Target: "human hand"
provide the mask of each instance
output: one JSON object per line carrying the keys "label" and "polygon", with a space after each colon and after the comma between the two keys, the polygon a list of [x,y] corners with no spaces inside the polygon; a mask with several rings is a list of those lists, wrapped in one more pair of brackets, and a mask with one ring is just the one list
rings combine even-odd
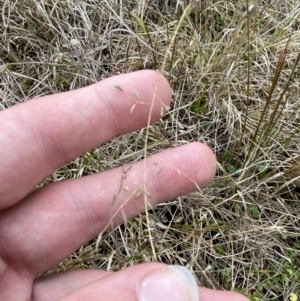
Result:
{"label": "human hand", "polygon": [[[121,189],[112,211],[112,200],[119,188],[123,170],[119,168],[94,175],[71,180],[53,183],[33,192],[34,187],[59,167],[100,144],[114,137],[146,126],[150,115],[150,122],[157,121],[170,103],[171,93],[167,81],[158,73],[151,71],[141,71],[108,79],[82,89],[36,99],[13,107],[0,113],[0,210],[0,300],[7,301],[32,300],[36,301],[61,300],[119,300],[146,301],[159,300],[244,301],[248,298],[233,292],[215,291],[197,287],[194,279],[188,274],[188,283],[180,273],[186,269],[170,267],[159,263],[148,263],[129,268],[115,273],[96,270],[72,271],[36,279],[38,275],[46,271],[66,257],[106,228],[112,216],[114,225],[122,223],[122,215],[118,208],[122,207],[127,217],[130,218],[145,210],[144,193],[137,194],[135,198],[125,202],[133,192],[137,191],[142,187],[146,187],[149,202],[153,205],[196,190],[195,182],[202,188],[212,180],[216,169],[215,157],[207,147],[198,143],[193,143],[157,154],[144,161],[131,164],[131,169],[126,175],[126,182],[128,189]],[[133,90],[138,91],[141,102],[133,97]],[[158,295],[164,289],[165,295]]]}

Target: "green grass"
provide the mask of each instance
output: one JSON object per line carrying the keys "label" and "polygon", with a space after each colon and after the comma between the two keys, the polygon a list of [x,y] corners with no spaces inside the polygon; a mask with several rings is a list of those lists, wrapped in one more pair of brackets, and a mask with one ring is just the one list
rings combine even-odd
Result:
{"label": "green grass", "polygon": [[[92,249],[93,243],[83,247],[54,269],[56,271],[77,267],[84,267],[117,270],[137,263],[155,260],[151,242],[155,242],[155,256],[160,262],[185,265],[196,275],[200,284],[214,288],[234,289],[247,295],[256,301],[269,300],[286,300],[291,292],[300,293],[300,247],[299,242],[300,214],[299,203],[300,191],[299,124],[300,90],[299,86],[300,10],[298,1],[254,1],[248,11],[246,1],[241,0],[217,2],[213,1],[181,1],[137,1],[117,0],[95,1],[20,1],[13,3],[0,1],[2,16],[0,42],[0,108],[8,108],[17,103],[46,94],[82,87],[113,75],[147,68],[160,70],[170,81],[173,91],[173,102],[170,112],[147,132],[140,131],[117,138],[64,166],[43,183],[82,176],[116,167],[142,158],[146,140],[149,154],[194,140],[204,142],[212,148],[218,159],[218,171],[214,182],[206,189],[172,200],[169,205],[159,205],[146,215],[142,215],[103,235],[99,250]],[[149,237],[148,226],[155,230]]]}

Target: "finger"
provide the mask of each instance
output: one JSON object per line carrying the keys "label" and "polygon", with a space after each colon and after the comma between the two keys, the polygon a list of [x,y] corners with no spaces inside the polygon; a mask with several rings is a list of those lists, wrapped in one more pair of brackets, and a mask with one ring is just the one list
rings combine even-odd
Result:
{"label": "finger", "polygon": [[75,297],[79,300],[87,300],[91,301],[95,300],[128,301],[153,301],[157,300],[188,301],[198,301],[198,287],[195,279],[187,269],[177,266],[168,266],[155,263],[150,264],[145,264],[129,268],[110,275],[83,287],[60,299],[60,301],[65,301],[74,300]]}
{"label": "finger", "polygon": [[165,78],[157,72],[146,70],[113,77],[82,89],[36,99],[11,108],[6,111],[0,112],[0,146],[0,178],[1,182],[0,189],[0,208],[4,208],[17,202],[31,191],[37,184],[63,164],[115,136],[138,129],[147,125],[148,117],[151,111],[151,122],[158,120],[170,102],[171,94],[169,85]]}
{"label": "finger", "polygon": [[32,301],[36,301],[40,300],[45,301],[50,301],[57,300],[91,283],[111,274],[111,272],[107,272],[99,270],[75,270],[51,275],[39,278],[35,281],[33,286]]}
{"label": "finger", "polygon": [[114,301],[123,300],[142,301],[163,300],[200,301],[246,301],[249,299],[235,292],[216,291],[204,288],[198,288],[195,280],[193,276],[187,269],[176,266],[168,266],[157,263],[148,263],[125,269],[119,272],[106,274],[102,271],[74,271],[38,280],[34,286],[33,301],[47,301],[60,299],[62,301],[75,300],[86,300],[93,301],[110,300]]}
{"label": "finger", "polygon": [[247,297],[239,293],[234,292],[230,291],[217,291],[206,288],[199,288],[201,299],[198,300],[209,301],[251,301]]}
{"label": "finger", "polygon": [[[73,180],[55,183],[35,192],[22,202],[15,206],[4,211],[0,217],[0,240],[5,239],[6,243],[2,248],[2,256],[15,265],[27,269],[32,272],[34,277],[61,261],[79,247],[93,238],[102,231],[119,224],[145,210],[148,202],[152,205],[169,200],[197,189],[196,183],[201,187],[207,185],[212,179],[215,173],[216,166],[215,157],[209,148],[199,143],[191,143],[184,146],[159,153],[143,161],[138,162],[126,167],[108,171],[100,174]],[[125,177],[123,171],[127,171]],[[26,238],[22,234],[26,232]]]}

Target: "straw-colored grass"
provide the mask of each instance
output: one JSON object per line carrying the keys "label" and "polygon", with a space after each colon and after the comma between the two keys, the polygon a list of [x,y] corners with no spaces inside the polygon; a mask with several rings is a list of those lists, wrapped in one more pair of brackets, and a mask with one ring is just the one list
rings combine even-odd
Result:
{"label": "straw-colored grass", "polygon": [[300,293],[300,234],[300,168],[299,145],[300,69],[299,65],[300,41],[300,6],[297,0],[255,1],[173,1],[87,0],[57,1],[47,0],[8,1],[0,0],[1,15],[0,30],[0,108],[5,109],[34,97],[82,87],[113,75],[147,68],[160,70],[170,81],[173,91],[173,102],[170,112],[147,131],[143,130],[117,138],[95,149],[56,171],[45,183],[99,172],[143,158],[146,139],[148,154],[196,140],[207,143],[218,157],[218,171],[214,182],[207,188],[158,206],[149,212],[148,217],[142,215],[103,235],[98,250],[94,249],[95,241],[82,248],[51,271],[58,271],[73,268],[98,268],[108,270],[116,270],[142,262],[157,260],[165,263],[185,265],[196,275],[201,285],[213,288],[235,289],[249,296],[254,300],[286,300],[291,292]]}

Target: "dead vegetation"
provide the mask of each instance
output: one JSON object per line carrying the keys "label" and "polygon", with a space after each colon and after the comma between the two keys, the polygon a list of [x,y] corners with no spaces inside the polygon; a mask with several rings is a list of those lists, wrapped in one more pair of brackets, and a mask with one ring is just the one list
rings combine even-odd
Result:
{"label": "dead vegetation", "polygon": [[[154,242],[156,259],[164,263],[185,265],[198,277],[199,284],[214,288],[236,289],[256,300],[286,300],[291,292],[299,293],[300,273],[300,246],[299,242],[300,212],[299,206],[300,184],[299,130],[300,82],[299,56],[300,42],[300,7],[298,1],[211,1],[172,1],[88,0],[56,1],[48,0],[8,1],[0,0],[1,15],[0,30],[0,108],[4,109],[38,96],[82,87],[113,75],[147,68],[160,70],[170,81],[173,91],[173,103],[170,111],[161,121],[149,128],[148,134],[143,130],[117,138],[75,160],[58,171],[45,182],[87,175],[142,159],[146,141],[148,154],[196,140],[208,144],[216,153],[218,160],[218,171],[214,182],[207,188],[158,206],[149,212],[148,219],[142,215],[103,235],[99,250],[93,250],[94,241],[82,248],[55,268],[56,271],[77,267],[115,270],[139,263],[154,260],[151,244]],[[149,238],[149,225],[152,233]]]}

